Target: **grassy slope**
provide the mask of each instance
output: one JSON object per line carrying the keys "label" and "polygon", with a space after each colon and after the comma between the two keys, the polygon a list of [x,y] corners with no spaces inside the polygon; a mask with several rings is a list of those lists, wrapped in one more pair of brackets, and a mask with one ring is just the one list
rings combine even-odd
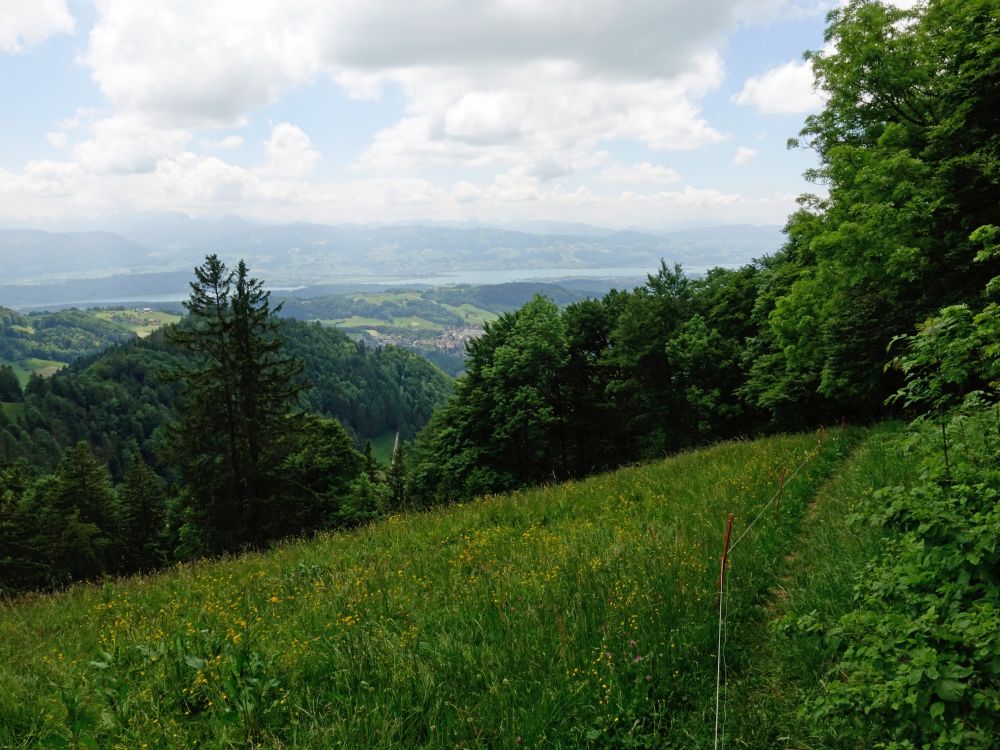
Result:
{"label": "grassy slope", "polygon": [[[0,611],[0,747],[54,746],[76,740],[128,747],[243,747],[251,741],[265,747],[664,747],[696,747],[710,744],[715,662],[715,589],[724,516],[737,514],[737,531],[773,495],[778,468],[797,465],[817,446],[813,435],[731,443],[582,481],[390,520],[368,528],[287,545],[269,553],[180,567],[153,577],[76,588],[55,596],[24,599]],[[761,602],[779,579],[787,551],[812,496],[860,435],[830,435],[823,449],[786,488],[781,518],[764,517],[740,549],[738,582],[730,599],[729,651],[749,650]]]}
{"label": "grassy slope", "polygon": [[391,461],[392,453],[395,442],[396,432],[393,430],[389,430],[376,437],[371,439],[372,447],[372,452],[375,459],[385,466],[388,466]]}
{"label": "grassy slope", "polygon": [[26,385],[32,373],[37,372],[45,377],[60,369],[66,367],[66,363],[53,360],[48,360],[37,358],[27,358],[15,360],[7,360],[0,357],[0,364],[7,364],[11,366],[18,378],[22,386]]}

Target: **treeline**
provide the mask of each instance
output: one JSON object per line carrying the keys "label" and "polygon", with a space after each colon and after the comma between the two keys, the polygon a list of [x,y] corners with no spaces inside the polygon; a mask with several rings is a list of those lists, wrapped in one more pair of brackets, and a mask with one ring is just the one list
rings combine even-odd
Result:
{"label": "treeline", "polygon": [[458,383],[455,394],[435,416],[416,444],[412,462],[411,493],[423,504],[446,501],[546,481],[584,475],[640,457],[660,456],[694,443],[753,430],[761,415],[739,395],[747,374],[743,359],[754,298],[752,291],[760,272],[754,268],[737,271],[716,270],[696,282],[665,266],[646,285],[631,292],[612,291],[600,300],[585,300],[561,309],[543,296],[487,325],[483,336],[469,343],[465,375]]}
{"label": "treeline", "polygon": [[866,421],[899,411],[885,400],[904,383],[889,345],[946,305],[965,304],[973,313],[989,303],[984,290],[1000,265],[986,249],[1000,203],[1000,135],[996,5],[985,0],[965,3],[940,2],[908,12],[871,2],[856,2],[830,16],[828,52],[809,55],[828,105],[807,120],[798,142],[817,151],[820,165],[808,175],[828,191],[825,197],[805,195],[786,226],[788,241],[778,253],[737,270],[714,269],[704,279],[690,280],[677,268],[662,267],[642,288],[569,305],[563,311],[541,297],[487,326],[484,336],[470,345],[465,378],[416,443],[412,456],[411,496],[428,504],[584,474],[628,461],[656,456],[709,440],[773,429],[796,429],[841,420]]}

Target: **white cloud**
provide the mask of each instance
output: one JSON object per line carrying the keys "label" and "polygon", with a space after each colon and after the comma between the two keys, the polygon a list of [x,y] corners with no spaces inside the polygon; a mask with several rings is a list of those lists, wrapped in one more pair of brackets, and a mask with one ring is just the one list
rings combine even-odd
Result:
{"label": "white cloud", "polygon": [[649,162],[642,162],[630,165],[616,164],[602,171],[597,177],[598,181],[606,183],[646,184],[663,184],[679,182],[682,178],[675,170],[659,165],[655,165]]}
{"label": "white cloud", "polygon": [[[310,0],[177,0],[171,3],[138,3],[133,0],[97,0],[97,17],[83,59],[116,113],[143,118],[159,128],[225,127],[243,122],[249,112],[319,74],[329,74],[354,97],[374,97],[390,81],[403,87],[408,115],[376,137],[361,163],[393,171],[425,163],[438,164],[526,166],[547,156],[550,164],[537,166],[539,174],[575,168],[601,139],[634,139],[658,150],[694,148],[723,138],[699,113],[699,98],[722,82],[722,63],[714,49],[739,20],[758,17],[761,3],[744,0],[707,0],[695,6],[681,0],[636,0],[624,6],[615,0],[551,0],[547,2],[441,3],[437,0],[350,0],[323,4]],[[769,11],[790,5],[786,0],[766,0]]]}
{"label": "white cloud", "polygon": [[299,0],[258,0],[249,4],[240,0],[179,0],[170,3],[140,2],[133,0],[97,0],[98,15],[83,57],[101,91],[117,110],[142,115],[159,123],[186,126],[221,126],[239,123],[251,108],[276,100],[284,90],[303,83],[322,67],[318,48],[320,31],[315,27],[316,4]]}
{"label": "white cloud", "polygon": [[296,126],[285,122],[274,125],[269,139],[264,143],[265,151],[265,163],[260,172],[264,175],[294,179],[306,178],[313,172],[321,157],[319,153],[311,147],[311,142],[307,134]]}
{"label": "white cloud", "polygon": [[400,122],[378,133],[361,158],[362,164],[389,172],[427,164],[452,166],[536,169],[542,177],[571,172],[593,163],[601,141],[613,139],[635,140],[659,151],[684,150],[721,141],[725,137],[701,116],[696,99],[722,82],[723,70],[719,57],[710,52],[689,61],[690,70],[670,80],[655,78],[630,81],[581,78],[565,67],[544,62],[517,66],[484,78],[468,71],[455,69],[396,73],[409,96],[408,114]]}
{"label": "white cloud", "polygon": [[[786,13],[808,13],[820,0],[663,0],[491,0],[487,1],[303,0],[173,0],[168,3],[94,0],[94,24],[80,58],[106,100],[100,111],[79,112],[46,136],[54,147],[66,149],[64,161],[33,162],[17,172],[0,172],[0,205],[5,215],[97,214],[131,210],[184,210],[195,214],[234,212],[261,219],[329,221],[481,217],[569,219],[623,225],[720,214],[736,219],[767,215],[777,220],[795,204],[781,196],[766,200],[702,187],[677,187],[681,177],[647,153],[635,164],[616,164],[609,154],[623,140],[663,154],[718,143],[729,137],[702,112],[702,99],[724,82],[721,43],[741,23],[767,22]],[[352,97],[373,99],[386,89],[401,94],[405,110],[360,150],[353,171],[339,182],[322,182],[316,171],[321,156],[304,130],[331,125],[309,119],[275,123],[263,146],[263,157],[256,167],[239,166],[227,151],[247,145],[234,131],[289,91],[326,75]],[[66,8],[60,0],[35,0],[33,7]],[[649,193],[615,192],[617,187],[651,186]],[[0,15],[0,50],[11,27]],[[747,94],[747,102],[759,107],[760,93]],[[26,45],[30,36],[19,31],[14,43]],[[447,176],[427,180],[428,169]]]}
{"label": "white cloud", "polygon": [[240,148],[244,145],[244,139],[239,135],[234,134],[215,140],[208,141],[206,144],[209,148],[212,148],[228,150]]}
{"label": "white cloud", "polygon": [[814,81],[812,68],[808,61],[792,61],[771,69],[760,75],[749,78],[745,83],[741,91],[732,98],[733,102],[740,105],[753,106],[762,114],[796,114],[815,111],[823,107],[823,100],[813,88]]}
{"label": "white cloud", "polygon": [[739,146],[735,154],[733,162],[736,166],[745,166],[755,160],[758,154],[757,150],[749,147]]}
{"label": "white cloud", "polygon": [[97,120],[91,126],[91,138],[75,145],[73,151],[75,158],[84,169],[97,174],[129,174],[154,172],[159,160],[178,154],[191,139],[190,132],[177,128],[160,128],[152,126],[139,117],[128,115],[118,115]]}
{"label": "white cloud", "polygon": [[32,46],[39,44],[55,34],[72,32],[75,25],[74,19],[67,6],[65,0],[0,0],[0,52],[19,53]]}

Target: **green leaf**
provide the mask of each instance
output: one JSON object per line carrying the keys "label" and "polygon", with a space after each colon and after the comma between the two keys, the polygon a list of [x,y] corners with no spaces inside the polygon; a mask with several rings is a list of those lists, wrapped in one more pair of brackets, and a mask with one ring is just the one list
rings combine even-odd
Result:
{"label": "green leaf", "polygon": [[935,684],[935,692],[942,700],[954,702],[960,700],[964,693],[966,686],[962,683],[955,680],[941,680]]}
{"label": "green leaf", "polygon": [[204,668],[206,664],[205,660],[190,654],[185,656],[185,663],[192,668],[200,670]]}

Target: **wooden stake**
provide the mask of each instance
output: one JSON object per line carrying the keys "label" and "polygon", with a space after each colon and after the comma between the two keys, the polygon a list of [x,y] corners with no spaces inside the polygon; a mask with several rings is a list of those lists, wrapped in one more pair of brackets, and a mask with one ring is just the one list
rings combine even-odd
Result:
{"label": "wooden stake", "polygon": [[826,433],[825,426],[821,425],[819,429],[819,443],[822,448],[825,442],[825,435]]}
{"label": "wooden stake", "polygon": [[783,490],[783,486],[787,469],[783,467],[780,472],[779,479],[779,485],[774,514],[775,519],[777,518],[780,512],[781,501]]}
{"label": "wooden stake", "polygon": [[844,433],[846,429],[846,419],[843,415],[841,421],[841,433]]}
{"label": "wooden stake", "polygon": [[730,544],[732,524],[734,519],[734,514],[730,513],[728,517],[725,534],[724,543],[724,548],[721,561],[718,596],[720,604],[724,586],[724,581],[727,564]]}

